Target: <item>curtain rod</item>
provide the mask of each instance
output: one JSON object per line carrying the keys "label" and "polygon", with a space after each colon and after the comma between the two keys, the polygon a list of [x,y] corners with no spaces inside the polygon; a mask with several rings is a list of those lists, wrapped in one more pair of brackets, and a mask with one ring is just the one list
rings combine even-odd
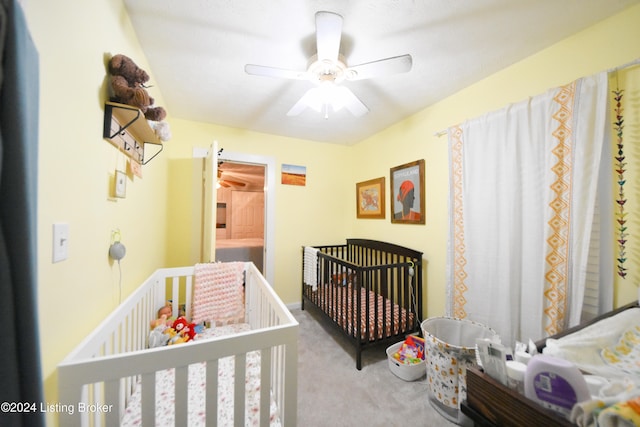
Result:
{"label": "curtain rod", "polygon": [[638,65],[640,65],[640,58],[636,58],[636,59],[630,62],[607,70],[607,73],[615,72],[623,69]]}
{"label": "curtain rod", "polygon": [[[636,59],[632,61],[627,63],[607,70],[607,73],[611,73],[614,72],[627,68],[635,66],[640,65],[640,58],[636,58]],[[448,130],[446,128],[445,130],[441,130],[434,133],[434,136],[438,137],[438,138],[443,136],[447,134]]]}

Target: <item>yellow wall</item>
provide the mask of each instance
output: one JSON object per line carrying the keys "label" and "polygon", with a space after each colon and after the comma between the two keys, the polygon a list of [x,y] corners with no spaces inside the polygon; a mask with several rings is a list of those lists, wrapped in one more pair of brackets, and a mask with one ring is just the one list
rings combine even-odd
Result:
{"label": "yellow wall", "polygon": [[[366,158],[356,172],[355,182],[381,176],[389,176],[389,168],[420,158],[425,158],[426,222],[424,226],[391,224],[388,220],[377,222],[366,220],[354,221],[353,235],[370,237],[399,243],[424,251],[426,260],[427,312],[430,317],[444,314],[445,292],[445,273],[448,218],[448,160],[446,136],[438,137],[433,134],[450,126],[537,94],[579,78],[622,65],[640,57],[640,25],[640,5],[610,19],[606,20],[477,83],[358,144],[354,148],[352,156]],[[632,123],[627,123],[627,149],[631,157],[635,151],[635,163],[629,158],[630,174],[640,169],[640,154],[636,148],[640,139],[638,127],[640,113],[638,106],[640,67],[626,70],[624,75],[635,75],[635,84],[628,88],[628,98],[636,99],[628,105],[628,116],[635,116],[635,132]],[[629,302],[635,298],[640,276],[637,271],[640,266],[639,247],[636,243],[635,256],[627,262],[633,273],[623,281],[616,277],[615,306]],[[639,190],[629,178],[626,191],[630,198],[629,205],[636,208],[629,215],[633,218],[635,230],[640,230],[638,204]],[[390,211],[387,205],[387,219]]]}
{"label": "yellow wall", "polygon": [[[126,199],[112,199],[108,189],[115,169],[123,167],[126,159],[102,138],[103,104],[106,94],[105,56],[123,52],[152,74],[120,0],[95,0],[90,2],[30,0],[26,4],[27,19],[40,56],[41,83],[38,240],[40,333],[45,396],[48,402],[56,402],[56,365],[116,306],[120,294],[118,266],[107,258],[112,229],[119,228],[128,253],[122,263],[122,295],[127,296],[140,281],[158,267],[191,264],[196,261],[191,237],[197,227],[191,207],[197,196],[193,183],[196,164],[192,158],[192,147],[208,147],[215,138],[225,150],[274,157],[278,176],[283,163],[307,166],[307,185],[303,187],[276,185],[276,266],[274,287],[287,304],[299,301],[301,245],[343,242],[345,237],[364,237],[386,240],[418,249],[425,252],[428,315],[443,314],[444,299],[448,172],[446,138],[437,138],[432,134],[456,123],[586,75],[613,67],[640,56],[640,6],[634,7],[478,83],[352,147],[298,140],[168,117],[173,136],[162,154],[143,168],[144,179],[128,179]],[[382,176],[389,178],[389,168],[421,158],[426,161],[426,225],[390,225],[388,206],[385,220],[357,220],[355,213],[355,183]],[[70,258],[60,263],[51,264],[51,228],[54,222],[70,223]],[[617,281],[616,304],[627,302],[635,296],[638,274],[630,279]],[[638,73],[626,73],[625,81],[635,82],[635,92],[630,93],[638,106]],[[638,189],[629,187],[630,204],[637,207]],[[151,93],[162,106],[161,88],[153,88]],[[637,254],[628,265],[636,270],[640,265]],[[636,111],[635,142],[638,138]],[[640,226],[636,213],[634,227]],[[56,425],[50,414],[49,425]]]}
{"label": "yellow wall", "polygon": [[[131,57],[143,68],[150,71],[121,1],[99,0],[89,2],[30,0],[25,10],[33,39],[39,52],[40,68],[39,190],[38,207],[38,287],[42,365],[46,401],[57,401],[55,366],[118,304],[120,291],[118,265],[111,262],[108,256],[112,230],[119,228],[128,253],[122,261],[122,295],[126,296],[155,269],[165,263],[167,186],[168,159],[162,156],[144,167],[144,179],[128,179],[125,199],[113,199],[109,190],[115,169],[123,169],[126,164],[124,156],[102,138],[103,104],[107,94],[105,59],[110,54],[122,53]],[[68,222],[70,227],[68,260],[52,264],[52,225],[56,222]],[[161,104],[161,93],[151,91]],[[53,415],[48,413],[48,424],[53,426]]]}

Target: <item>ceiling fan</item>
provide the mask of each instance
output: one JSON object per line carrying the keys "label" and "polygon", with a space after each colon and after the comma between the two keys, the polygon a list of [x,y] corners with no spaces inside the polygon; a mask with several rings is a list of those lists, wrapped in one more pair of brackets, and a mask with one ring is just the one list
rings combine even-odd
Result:
{"label": "ceiling fan", "polygon": [[300,114],[305,108],[309,107],[324,114],[327,119],[330,106],[335,112],[344,107],[356,116],[362,116],[370,110],[351,90],[340,84],[346,80],[351,81],[367,79],[399,73],[408,72],[412,66],[412,57],[408,54],[382,59],[353,66],[348,66],[345,58],[340,53],[343,19],[341,15],[332,12],[320,11],[315,14],[317,54],[311,57],[306,71],[298,71],[259,65],[249,64],[245,65],[245,73],[252,75],[311,81],[317,85],[311,89],[288,111],[287,116],[294,116]]}
{"label": "ceiling fan", "polygon": [[219,185],[226,188],[233,187],[245,187],[247,183],[226,178],[223,178],[223,175],[224,171],[220,169],[218,169],[217,174],[217,181]]}

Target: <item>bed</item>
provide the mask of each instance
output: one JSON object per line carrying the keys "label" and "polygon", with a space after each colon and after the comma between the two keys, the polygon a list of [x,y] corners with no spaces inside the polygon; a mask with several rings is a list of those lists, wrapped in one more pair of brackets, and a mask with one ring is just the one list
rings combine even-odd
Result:
{"label": "bed", "polygon": [[298,323],[252,262],[240,263],[244,289],[244,310],[242,323],[227,322],[208,328],[194,340],[182,344],[148,348],[149,320],[155,318],[158,309],[169,299],[182,304],[172,304],[173,316],[178,316],[181,307],[191,316],[192,301],[197,293],[195,270],[199,266],[159,269],[152,274],[58,365],[59,424],[65,426],[162,425],[241,425],[280,426],[295,425],[297,414],[297,351]]}
{"label": "bed", "polygon": [[260,238],[243,238],[239,239],[216,239],[216,260],[221,262],[242,261],[246,261],[253,262],[260,271],[263,271],[264,243],[264,239]]}
{"label": "bed", "polygon": [[[605,376],[612,379],[639,374],[612,370],[612,366],[604,362],[600,354],[610,348],[615,347],[622,334],[631,325],[638,325],[640,320],[640,309],[635,301],[556,335],[536,342],[539,351],[557,357],[568,358],[586,373]],[[552,426],[570,426],[574,425],[567,419],[541,406],[502,384],[485,373],[478,367],[467,369],[467,400],[461,404],[461,411],[474,421],[477,426],[530,426],[532,420],[536,420],[537,425]]]}
{"label": "bed", "polygon": [[317,246],[306,246],[302,248],[302,309],[310,308],[320,313],[320,318],[342,332],[356,349],[356,369],[362,370],[362,350],[373,344],[394,343],[419,330],[422,313],[422,253],[414,250],[390,243],[365,239],[347,239],[346,244]]}

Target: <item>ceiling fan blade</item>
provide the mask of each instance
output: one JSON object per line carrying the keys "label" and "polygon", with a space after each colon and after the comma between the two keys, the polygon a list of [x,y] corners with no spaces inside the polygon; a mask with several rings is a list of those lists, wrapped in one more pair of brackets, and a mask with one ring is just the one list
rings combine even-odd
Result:
{"label": "ceiling fan blade", "polygon": [[287,116],[297,116],[309,106],[309,91],[306,92],[287,113]]}
{"label": "ceiling fan blade", "polygon": [[320,11],[316,13],[316,28],[317,56],[319,61],[326,60],[335,61],[338,59],[342,30],[343,20],[342,16],[331,12]]}
{"label": "ceiling fan blade", "polygon": [[346,70],[345,74],[348,80],[359,80],[407,72],[411,70],[412,66],[412,57],[408,54],[392,57],[358,65],[350,67]]}
{"label": "ceiling fan blade", "polygon": [[241,182],[227,179],[224,179],[223,182],[232,186],[235,186],[242,187],[246,186],[246,183]]}
{"label": "ceiling fan blade", "polygon": [[280,78],[302,80],[307,79],[307,71],[298,71],[278,68],[259,65],[251,64],[245,64],[245,71],[247,74],[261,76]]}
{"label": "ceiling fan blade", "polygon": [[359,117],[369,112],[369,110],[363,102],[350,90],[343,86],[341,87],[342,93],[341,95],[344,102],[344,107],[348,109],[354,116]]}
{"label": "ceiling fan blade", "polygon": [[308,90],[305,94],[289,111],[286,115],[291,116],[298,115],[308,107],[316,111],[325,113],[326,118],[330,110],[337,111],[344,107],[350,111],[355,116],[359,117],[369,112],[369,110],[355,94],[347,88],[343,86],[333,86],[330,95],[320,87],[316,87]]}

